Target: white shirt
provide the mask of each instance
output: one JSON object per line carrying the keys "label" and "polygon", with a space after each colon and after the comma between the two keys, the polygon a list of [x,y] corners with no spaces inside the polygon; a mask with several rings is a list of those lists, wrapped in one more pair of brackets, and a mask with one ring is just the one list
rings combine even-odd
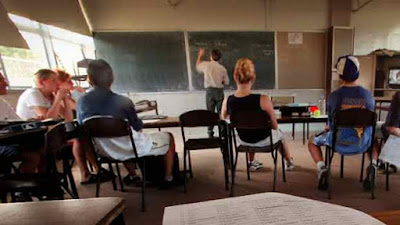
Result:
{"label": "white shirt", "polygon": [[29,88],[22,93],[18,100],[17,107],[16,111],[18,116],[25,120],[35,118],[38,116],[35,111],[33,107],[42,107],[50,109],[51,107],[51,101],[44,96],[40,91],[39,89],[35,88]]}
{"label": "white shirt", "polygon": [[229,79],[226,68],[220,64],[216,61],[202,61],[196,68],[198,72],[200,72],[204,73],[204,87],[206,88],[210,87],[217,88],[223,88],[224,86],[229,84]]}
{"label": "white shirt", "polygon": [[15,112],[11,105],[2,98],[0,96],[0,119],[1,121],[8,120],[15,120],[20,119],[16,113]]}

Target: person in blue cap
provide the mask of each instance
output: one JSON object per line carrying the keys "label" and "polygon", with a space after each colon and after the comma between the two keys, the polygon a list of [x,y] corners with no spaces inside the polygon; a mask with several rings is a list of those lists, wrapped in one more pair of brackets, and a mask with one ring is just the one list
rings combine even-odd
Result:
{"label": "person in blue cap", "polygon": [[[318,177],[318,188],[321,190],[327,190],[329,184],[327,182],[328,170],[322,156],[321,146],[332,146],[333,132],[333,120],[335,112],[346,109],[355,108],[365,108],[374,111],[374,99],[372,93],[366,89],[358,85],[357,81],[359,77],[360,66],[357,58],[350,55],[348,56],[339,57],[336,67],[341,81],[341,87],[329,95],[327,102],[328,125],[325,127],[324,132],[317,136],[311,138],[308,146],[311,155],[314,161],[317,165]],[[342,128],[339,134],[335,150],[344,155],[361,153],[367,151],[371,141],[372,126],[365,129],[359,128]]]}

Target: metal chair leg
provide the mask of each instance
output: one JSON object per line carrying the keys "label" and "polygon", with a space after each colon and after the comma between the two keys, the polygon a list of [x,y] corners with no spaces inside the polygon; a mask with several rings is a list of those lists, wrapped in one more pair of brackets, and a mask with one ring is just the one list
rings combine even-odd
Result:
{"label": "metal chair leg", "polygon": [[[233,197],[234,195],[234,190],[235,178],[236,168],[238,156],[236,141],[236,139],[234,136],[234,132],[232,129],[228,129],[229,149],[230,153],[231,171],[231,186],[230,197]],[[234,149],[236,153],[235,160],[235,162],[233,156]],[[233,132],[233,136],[232,134]]]}
{"label": "metal chair leg", "polygon": [[327,146],[327,151],[328,155],[327,159],[328,173],[327,177],[328,193],[328,199],[331,199],[331,194],[332,190],[331,185],[332,187],[331,182],[331,160],[332,162],[331,152],[332,150],[328,147]]}
{"label": "metal chair leg", "polygon": [[189,164],[190,178],[193,178],[192,166],[191,159],[191,155],[190,150],[188,150],[188,154]]}
{"label": "metal chair leg", "polygon": [[66,170],[67,171],[63,171],[67,173],[67,175],[71,189],[72,192],[74,196],[71,197],[78,199],[79,199],[79,195],[76,187],[75,180],[74,180],[70,165],[69,164],[68,160],[67,159],[65,163],[67,163],[65,168]]}
{"label": "metal chair leg", "polygon": [[145,158],[141,159],[143,160],[143,168],[141,169],[142,177],[142,212],[145,212],[146,210],[145,196],[146,182],[146,162]]}
{"label": "metal chair leg", "polygon": [[305,127],[305,123],[303,123],[303,145],[305,145],[305,134],[306,136],[305,131],[306,133]]}
{"label": "metal chair leg", "polygon": [[228,192],[229,188],[229,177],[228,173],[229,163],[229,152],[227,151],[223,151],[224,170],[225,180],[225,188]]}
{"label": "metal chair leg", "polygon": [[96,197],[99,197],[100,191],[100,187],[101,183],[99,178],[95,179],[97,180],[96,185]]}
{"label": "metal chair leg", "polygon": [[273,190],[271,191],[275,192],[276,190],[276,185],[277,171],[278,173],[277,168],[277,163],[278,151],[276,148],[275,153],[275,157],[272,152],[274,163],[274,167],[273,182]]}
{"label": "metal chair leg", "polygon": [[249,181],[250,179],[249,164],[249,162],[248,157],[249,159],[248,154],[248,152],[246,152],[246,163],[247,169],[246,167],[247,171],[247,177]]}
{"label": "metal chair leg", "polygon": [[118,177],[120,185],[120,191],[122,192],[126,191],[124,189],[124,186],[122,178],[120,171],[120,169],[118,163],[115,163]]}
{"label": "metal chair leg", "polygon": [[365,151],[362,155],[361,170],[360,176],[360,180],[358,181],[363,182],[364,167],[365,159]]}
{"label": "metal chair leg", "polygon": [[376,176],[375,172],[376,172],[373,166],[372,159],[371,157],[370,164],[371,170],[370,174],[371,178],[370,176],[371,186],[371,199],[375,199],[375,176]]}
{"label": "metal chair leg", "polygon": [[186,187],[187,171],[186,161],[187,159],[186,160],[187,156],[187,151],[188,150],[184,149],[184,172],[183,177],[184,189],[184,193],[186,193],[187,192]]}
{"label": "metal chair leg", "polygon": [[[113,189],[116,190],[117,190],[116,179],[115,177],[114,179],[110,180],[112,181]],[[109,169],[111,173],[115,175],[114,171],[113,170],[112,163],[108,163]]]}
{"label": "metal chair leg", "polygon": [[343,172],[344,168],[344,155],[341,155],[341,159],[340,172],[340,178],[343,178],[344,177],[344,173],[343,175],[344,171]]}
{"label": "metal chair leg", "polygon": [[282,166],[282,172],[283,182],[286,182],[286,175],[285,166],[284,159],[285,155],[284,150],[282,146],[282,145],[280,146],[281,150],[282,154],[281,152]]}
{"label": "metal chair leg", "polygon": [[295,139],[295,123],[293,123],[292,126],[292,135],[294,141]]}
{"label": "metal chair leg", "polygon": [[1,203],[7,203],[7,193],[0,193],[0,199]]}
{"label": "metal chair leg", "polygon": [[386,191],[389,191],[389,163],[385,163],[385,167],[386,179]]}

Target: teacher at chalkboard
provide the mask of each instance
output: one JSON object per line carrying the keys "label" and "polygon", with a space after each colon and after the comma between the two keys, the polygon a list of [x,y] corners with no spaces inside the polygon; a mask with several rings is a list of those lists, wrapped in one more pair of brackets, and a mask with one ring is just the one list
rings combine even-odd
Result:
{"label": "teacher at chalkboard", "polygon": [[[229,85],[229,79],[226,68],[218,62],[222,56],[221,51],[217,49],[212,49],[210,56],[210,61],[202,61],[202,58],[205,52],[203,48],[199,48],[198,57],[196,63],[196,67],[197,71],[204,74],[204,86],[206,90],[206,102],[207,110],[214,112],[216,108],[218,114],[220,114],[222,104],[224,97],[223,89],[225,85]],[[208,127],[208,133],[209,137],[214,137],[213,126],[210,127]]]}

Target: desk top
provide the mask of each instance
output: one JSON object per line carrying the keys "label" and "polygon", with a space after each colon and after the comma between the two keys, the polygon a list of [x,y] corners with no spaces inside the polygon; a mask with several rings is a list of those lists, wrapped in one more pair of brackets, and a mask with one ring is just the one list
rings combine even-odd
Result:
{"label": "desk top", "polygon": [[376,103],[377,102],[387,102],[385,103],[389,102],[390,103],[392,99],[392,97],[374,97]]}
{"label": "desk top", "polygon": [[399,224],[400,218],[400,210],[392,210],[394,211],[390,211],[376,212],[370,213],[370,215],[379,220],[385,223],[385,224],[392,225]]}
{"label": "desk top", "polygon": [[[179,118],[177,117],[168,117],[164,119],[152,120],[145,120],[143,121],[144,125],[144,128],[160,128],[175,127],[179,127],[180,125]],[[326,123],[327,121],[327,116],[323,116],[319,117],[277,117],[278,123]]]}
{"label": "desk top", "polygon": [[278,225],[285,224],[315,224],[338,225],[356,224],[371,225],[380,225],[384,223],[362,212],[350,208],[300,197],[279,193],[266,193],[243,196],[181,205],[166,207],[164,211],[163,225],[187,225],[191,224],[206,225],[210,224],[214,225],[231,224],[239,225],[244,224],[274,224]]}
{"label": "desk top", "polygon": [[44,134],[47,132],[48,128],[46,127],[43,127],[39,128],[28,130],[14,132],[0,133],[0,145],[12,144],[16,144],[20,143],[23,138],[24,141],[28,140],[32,140],[31,138],[37,139],[35,138],[40,137],[44,137]]}
{"label": "desk top", "polygon": [[125,208],[123,198],[91,198],[89,199],[82,199],[66,200],[50,201],[36,202],[16,203],[0,204],[1,225],[12,225],[16,224],[21,225],[27,224],[32,225],[51,225],[55,224],[60,225],[78,225],[101,224],[108,224],[115,218],[122,213]]}

